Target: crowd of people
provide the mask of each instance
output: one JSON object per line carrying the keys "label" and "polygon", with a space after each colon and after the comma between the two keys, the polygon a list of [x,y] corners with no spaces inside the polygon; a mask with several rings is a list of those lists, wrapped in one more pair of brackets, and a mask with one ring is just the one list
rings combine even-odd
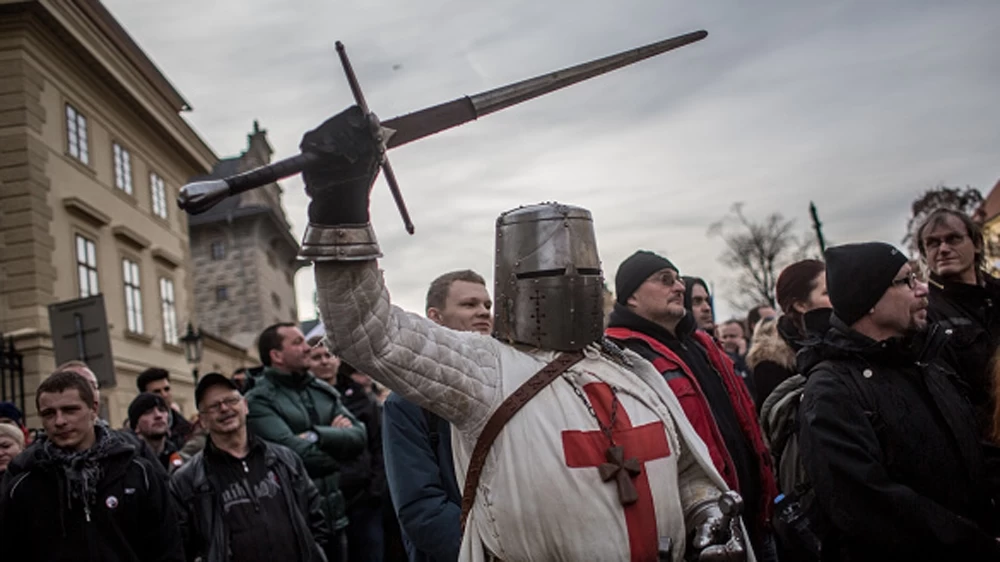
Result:
{"label": "crowd of people", "polygon": [[201,376],[195,391],[196,416],[188,421],[172,400],[169,372],[153,367],[139,375],[126,427],[115,429],[99,418],[100,385],[85,363],[63,363],[39,385],[35,400],[42,427],[32,442],[21,411],[0,403],[0,541],[9,560],[411,562],[570,560],[778,561],[1000,560],[1000,360],[1000,283],[984,271],[981,227],[961,212],[943,209],[931,213],[917,233],[920,255],[911,260],[892,245],[874,242],[838,246],[784,268],[777,279],[775,301],[752,308],[746,318],[717,321],[708,285],[662,255],[639,249],[614,269],[614,308],[603,317],[603,282],[589,211],[548,203],[516,209],[499,217],[496,280],[492,297],[482,276],[468,269],[443,274],[429,286],[423,316],[393,307],[377,266],[378,244],[368,219],[367,193],[375,176],[377,151],[350,109],[305,136],[302,148],[322,151],[334,163],[305,174],[312,201],[302,255],[314,260],[326,338],[307,339],[294,322],[269,325],[258,337],[259,368]]}

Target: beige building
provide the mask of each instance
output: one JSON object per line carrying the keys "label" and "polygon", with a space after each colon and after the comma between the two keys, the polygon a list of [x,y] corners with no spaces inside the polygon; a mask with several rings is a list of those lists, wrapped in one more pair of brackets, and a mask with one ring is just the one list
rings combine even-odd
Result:
{"label": "beige building", "polygon": [[[0,295],[0,332],[13,337],[18,351],[24,355],[29,424],[37,426],[34,408],[34,388],[55,367],[47,307],[52,303],[103,293],[114,360],[116,385],[101,392],[112,425],[119,426],[136,391],[135,376],[150,365],[167,368],[172,374],[174,395],[187,416],[194,413],[192,376],[179,337],[188,321],[194,321],[187,218],[175,205],[177,191],[190,177],[207,174],[218,158],[179,114],[191,108],[106,9],[96,0],[0,0]],[[245,349],[230,345],[223,351],[238,358],[245,355]]]}
{"label": "beige building", "polygon": [[[201,328],[255,351],[257,335],[268,325],[279,322],[297,322],[298,315],[294,285],[294,276],[300,264],[296,259],[299,247],[293,235],[281,204],[282,189],[276,182],[227,199],[206,212],[189,218],[191,255],[194,279],[194,296],[197,310],[212,310],[212,314],[201,317]],[[248,147],[240,156],[224,159],[216,164],[210,177],[221,178],[251,170],[270,163],[273,150],[267,140],[266,131],[255,121],[248,137]]]}

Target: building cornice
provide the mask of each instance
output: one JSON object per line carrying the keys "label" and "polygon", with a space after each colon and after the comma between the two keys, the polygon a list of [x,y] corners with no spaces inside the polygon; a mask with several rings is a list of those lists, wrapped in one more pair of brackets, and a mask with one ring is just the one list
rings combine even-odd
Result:
{"label": "building cornice", "polygon": [[63,207],[68,211],[86,220],[95,226],[100,227],[107,226],[111,220],[110,216],[80,198],[75,196],[62,198]]}
{"label": "building cornice", "polygon": [[113,235],[120,240],[129,244],[140,250],[147,249],[150,245],[150,240],[132,229],[124,225],[116,225],[111,230]]}
{"label": "building cornice", "polygon": [[208,172],[217,160],[215,153],[181,116],[178,112],[190,109],[189,105],[102,4],[97,0],[37,0],[14,2],[0,0],[0,21],[21,26],[25,20],[12,17],[19,13],[33,15],[35,20],[41,22],[76,56],[81,58],[87,67],[109,87],[123,97],[161,137],[176,148],[188,166],[198,173]]}

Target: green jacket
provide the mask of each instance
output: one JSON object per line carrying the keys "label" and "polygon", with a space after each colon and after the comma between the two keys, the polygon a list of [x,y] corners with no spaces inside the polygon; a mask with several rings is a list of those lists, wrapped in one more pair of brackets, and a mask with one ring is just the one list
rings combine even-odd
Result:
{"label": "green jacket", "polygon": [[[344,499],[339,488],[339,462],[352,460],[363,451],[367,443],[366,428],[343,406],[337,390],[310,374],[289,374],[268,366],[246,396],[249,406],[248,427],[257,437],[288,447],[302,459],[307,471],[319,490],[324,510],[334,531],[342,529],[348,525]],[[353,425],[348,428],[336,428],[329,425],[338,414],[350,419]],[[315,443],[298,436],[307,431],[314,431],[318,437]]]}

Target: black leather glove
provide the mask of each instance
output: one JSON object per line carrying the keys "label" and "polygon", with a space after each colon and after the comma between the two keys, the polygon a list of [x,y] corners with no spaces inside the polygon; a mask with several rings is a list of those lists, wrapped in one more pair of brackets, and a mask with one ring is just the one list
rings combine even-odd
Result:
{"label": "black leather glove", "polygon": [[323,226],[359,225],[369,223],[369,197],[372,186],[379,172],[379,147],[367,119],[358,106],[351,106],[304,135],[300,145],[301,152],[317,154],[322,158],[303,172],[307,195],[311,198],[308,215],[311,224]]}

